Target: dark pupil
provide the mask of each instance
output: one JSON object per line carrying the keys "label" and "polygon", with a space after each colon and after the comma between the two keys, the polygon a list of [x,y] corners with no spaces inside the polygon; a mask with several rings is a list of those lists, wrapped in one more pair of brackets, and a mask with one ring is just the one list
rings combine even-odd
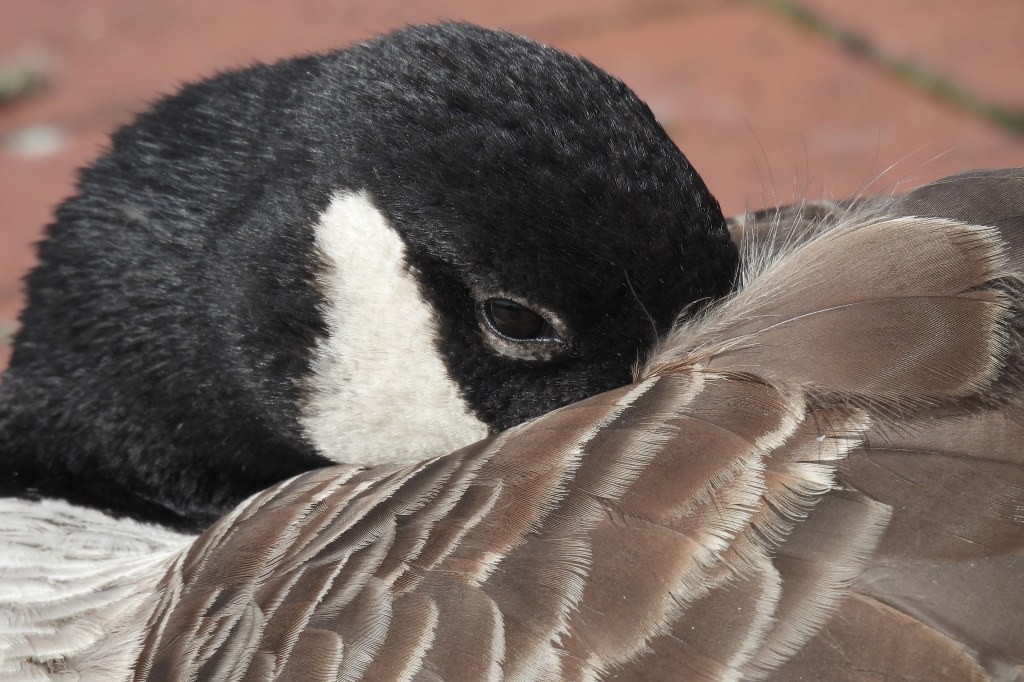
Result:
{"label": "dark pupil", "polygon": [[501,299],[492,299],[487,302],[487,311],[494,326],[501,334],[516,339],[531,339],[540,336],[545,326],[545,322],[543,318],[527,308],[512,301]]}

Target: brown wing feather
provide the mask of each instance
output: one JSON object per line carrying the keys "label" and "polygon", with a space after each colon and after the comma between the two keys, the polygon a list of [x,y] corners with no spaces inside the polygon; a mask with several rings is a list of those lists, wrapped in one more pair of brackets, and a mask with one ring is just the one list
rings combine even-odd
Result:
{"label": "brown wing feather", "polygon": [[997,228],[1006,247],[1009,259],[1017,268],[1024,267],[1024,168],[975,170],[961,173],[934,182],[890,200],[883,210],[894,216],[934,216],[971,224],[991,226]]}
{"label": "brown wing feather", "polygon": [[[1019,410],[1006,378],[1020,371],[1019,302],[1014,289],[1021,262],[1003,237],[1019,202],[1019,174],[972,177],[1005,199],[988,228],[954,221],[973,215],[956,182],[899,199],[832,207],[828,227],[753,270],[743,291],[668,338],[634,384],[579,403],[448,456],[409,467],[359,471],[348,466],[311,472],[256,496],[208,531],[164,577],[164,592],[130,627],[146,626],[135,679],[189,679],[229,673],[237,679],[698,679],[975,680],[1018,678],[1024,670],[1023,620],[1024,485]],[[945,209],[937,218],[915,218],[905,212],[930,201]]]}
{"label": "brown wing feather", "polygon": [[855,595],[847,598],[840,607],[837,615],[796,655],[768,678],[774,682],[799,682],[823,679],[839,682],[875,682],[882,680],[945,682],[988,682],[992,679],[961,644],[937,632],[918,620],[873,599]]}

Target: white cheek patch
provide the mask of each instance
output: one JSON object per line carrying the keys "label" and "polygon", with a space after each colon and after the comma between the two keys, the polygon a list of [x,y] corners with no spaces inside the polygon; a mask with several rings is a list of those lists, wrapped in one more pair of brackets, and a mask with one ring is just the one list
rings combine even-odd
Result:
{"label": "white cheek patch", "polygon": [[437,351],[438,328],[435,311],[421,296],[416,281],[405,265],[403,241],[365,193],[345,193],[335,196],[316,227],[316,242],[326,265],[318,280],[326,302],[323,312],[328,334],[316,345],[301,421],[306,433],[321,455],[334,461],[370,465],[388,462],[405,462],[443,454],[483,438],[488,432],[487,427],[471,413]]}

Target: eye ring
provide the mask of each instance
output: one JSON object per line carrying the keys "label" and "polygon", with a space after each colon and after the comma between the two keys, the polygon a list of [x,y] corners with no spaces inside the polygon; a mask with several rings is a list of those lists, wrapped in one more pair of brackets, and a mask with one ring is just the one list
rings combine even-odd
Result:
{"label": "eye ring", "polygon": [[518,342],[560,340],[553,326],[543,315],[516,301],[505,298],[488,298],[481,303],[480,308],[481,316],[493,332],[506,339]]}
{"label": "eye ring", "polygon": [[539,311],[510,297],[497,295],[484,298],[477,303],[477,311],[486,341],[499,354],[518,360],[535,361],[548,361],[563,357],[570,350],[571,345],[564,335],[565,324],[553,314],[547,311]]}

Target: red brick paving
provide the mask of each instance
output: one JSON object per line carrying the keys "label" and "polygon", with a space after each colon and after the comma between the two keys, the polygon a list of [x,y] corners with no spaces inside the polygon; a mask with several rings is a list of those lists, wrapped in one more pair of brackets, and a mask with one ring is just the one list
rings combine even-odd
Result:
{"label": "red brick paving", "polygon": [[[257,59],[266,60],[339,46],[404,24],[450,18],[508,28],[581,54],[623,78],[648,102],[730,212],[794,197],[840,196],[859,191],[877,174],[896,164],[873,188],[884,192],[900,181],[912,184],[968,167],[1024,165],[1024,139],[934,100],[801,29],[757,3],[722,0],[595,0],[535,1],[427,0],[413,5],[392,0],[260,0],[146,2],[131,0],[93,0],[87,5],[56,0],[36,0],[31,3],[7,3],[0,26],[0,62],[23,58],[46,59],[52,68],[51,86],[0,112],[0,338],[14,327],[21,277],[33,261],[32,248],[56,203],[71,192],[75,168],[99,152],[106,133],[158,94],[173,90],[178,83]],[[805,5],[846,29],[863,34],[888,53],[916,61],[1005,106],[1024,106],[1018,71],[1024,60],[1024,44],[1018,38],[1024,5],[1006,0],[863,0],[806,0]],[[12,134],[43,123],[66,129],[69,144],[55,155],[40,159],[18,158],[5,143]],[[6,363],[6,350],[0,340],[0,368]]]}
{"label": "red brick paving", "polygon": [[795,194],[843,196],[862,190],[867,182],[895,163],[896,167],[875,185],[877,191],[885,191],[894,181],[907,180],[917,183],[970,167],[1024,164],[1024,140],[919,95],[899,82],[842,53],[837,48],[784,23],[754,5],[730,5],[718,10],[652,22],[597,37],[583,36],[562,43],[623,77],[650,103],[670,133],[700,171],[727,211],[738,211],[780,199],[788,202]]}
{"label": "red brick paving", "polygon": [[906,0],[895,2],[891,0],[801,0],[803,4],[839,26],[869,37],[876,46],[889,54],[914,61],[930,70],[947,76],[992,101],[1010,107],[1024,108],[1024,92],[1020,72],[1024,65],[1024,3],[1017,0]]}

